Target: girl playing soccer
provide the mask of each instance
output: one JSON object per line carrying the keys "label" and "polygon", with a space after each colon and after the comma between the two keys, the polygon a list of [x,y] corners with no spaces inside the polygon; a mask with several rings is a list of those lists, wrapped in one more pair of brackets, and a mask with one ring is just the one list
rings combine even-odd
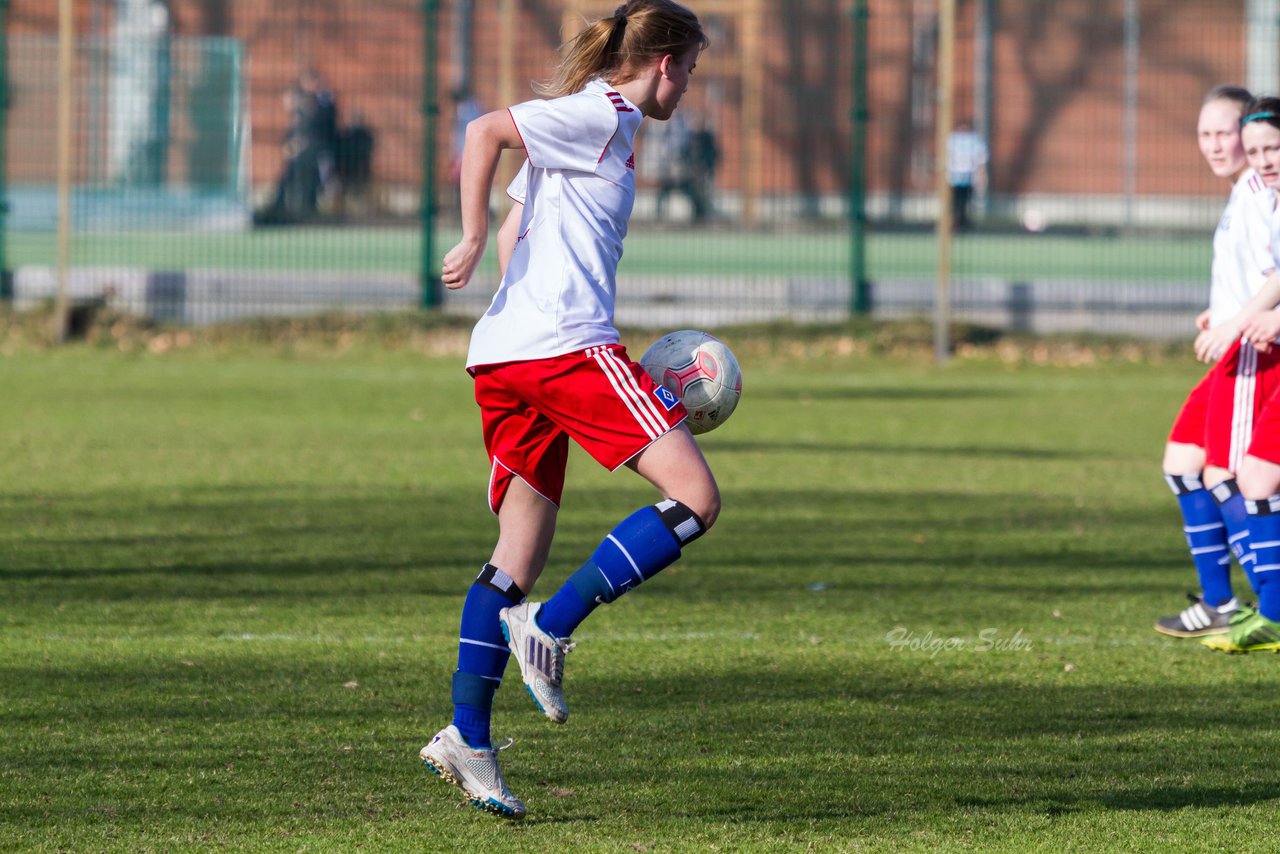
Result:
{"label": "girl playing soccer", "polygon": [[1261,363],[1252,347],[1239,347],[1241,326],[1252,313],[1275,305],[1270,224],[1274,195],[1250,165],[1241,142],[1240,121],[1252,97],[1240,87],[1220,86],[1210,91],[1202,103],[1197,129],[1200,150],[1214,175],[1232,182],[1232,191],[1215,234],[1209,308],[1197,318],[1196,354],[1202,361],[1216,361],[1186,399],[1170,433],[1163,460],[1164,476],[1177,498],[1182,513],[1187,541],[1200,580],[1201,595],[1188,594],[1193,603],[1181,612],[1155,621],[1156,631],[1179,637],[1196,637],[1226,633],[1232,619],[1242,614],[1228,578],[1233,548],[1249,573],[1242,546],[1246,527],[1245,510],[1233,478],[1248,442],[1254,419],[1263,398],[1259,389],[1275,372],[1268,359]]}
{"label": "girl playing soccer", "polygon": [[[1247,512],[1247,546],[1258,596],[1258,608],[1233,621],[1227,634],[1207,637],[1201,642],[1215,650],[1237,653],[1260,651],[1280,651],[1280,382],[1272,382],[1265,390],[1266,401],[1256,419],[1252,437],[1238,471],[1239,490],[1245,500]],[[1242,141],[1251,165],[1268,186],[1280,192],[1280,98],[1266,97],[1253,100],[1242,119]],[[1280,308],[1255,314],[1242,328],[1245,349],[1256,351],[1259,362],[1279,362]],[[1273,216],[1271,248],[1280,264],[1280,216]]]}
{"label": "girl playing soccer", "polygon": [[[489,308],[473,331],[468,357],[491,469],[487,500],[499,523],[498,542],[463,604],[457,669],[452,681],[453,720],[419,754],[428,768],[463,790],[473,805],[505,817],[521,819],[526,808],[504,785],[490,736],[491,703],[510,654],[515,653],[525,685],[539,707],[553,722],[563,723],[569,714],[562,690],[564,660],[573,630],[598,604],[610,602],[670,564],[714,523],[720,508],[718,485],[684,421],[686,413],[679,401],[630,360],[613,325],[616,271],[635,196],[633,140],[644,117],[666,121],[676,109],[707,40],[695,14],[670,0],[631,0],[572,39],[555,77],[539,90],[550,99],[530,101],[484,115],[468,125],[461,168],[462,240],[443,258],[442,279],[447,288],[462,288],[471,278],[487,245],[489,196],[501,150],[523,148],[528,159],[507,191],[516,204],[497,234],[502,281]],[[610,471],[624,465],[654,484],[663,500],[633,512],[612,530],[582,567],[545,603],[525,602],[547,561],[560,503],[570,437]]]}

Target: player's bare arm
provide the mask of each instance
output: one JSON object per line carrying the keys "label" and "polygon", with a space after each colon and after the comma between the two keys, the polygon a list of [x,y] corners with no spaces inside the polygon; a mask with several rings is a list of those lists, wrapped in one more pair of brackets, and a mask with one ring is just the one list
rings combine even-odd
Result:
{"label": "player's bare arm", "polygon": [[504,276],[518,238],[520,224],[522,220],[524,205],[517,202],[513,206],[499,230],[497,237],[497,246],[500,277]]}
{"label": "player's bare arm", "polygon": [[463,152],[460,180],[461,210],[463,235],[459,243],[446,254],[442,267],[442,282],[450,289],[462,288],[469,282],[484,253],[489,231],[489,198],[501,150],[522,148],[522,141],[508,110],[497,110],[475,119],[468,125]]}

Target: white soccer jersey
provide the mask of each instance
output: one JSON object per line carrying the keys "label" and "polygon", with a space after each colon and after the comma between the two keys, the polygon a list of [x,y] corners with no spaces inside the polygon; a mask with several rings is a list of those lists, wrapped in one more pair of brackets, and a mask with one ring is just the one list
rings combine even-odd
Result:
{"label": "white soccer jersey", "polygon": [[643,116],[638,108],[597,78],[577,94],[549,100],[530,101],[509,108],[529,158],[507,192],[524,207],[516,246],[493,302],[473,330],[466,367],[555,356],[621,340],[613,325],[617,267],[635,196],[633,141]]}
{"label": "white soccer jersey", "polygon": [[1271,248],[1275,201],[1274,195],[1252,168],[1247,168],[1234,186],[1214,236],[1210,303],[1210,325],[1215,326],[1235,316],[1261,288],[1270,272],[1276,267]]}

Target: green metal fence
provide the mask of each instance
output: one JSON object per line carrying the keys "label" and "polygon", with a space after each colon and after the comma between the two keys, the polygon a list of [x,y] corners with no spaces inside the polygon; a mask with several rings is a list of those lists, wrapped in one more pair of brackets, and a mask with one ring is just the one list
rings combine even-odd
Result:
{"label": "green metal fence", "polygon": [[[497,284],[492,257],[465,292],[441,293],[435,281],[440,257],[457,237],[455,139],[466,116],[532,97],[529,81],[548,76],[557,44],[587,18],[613,11],[581,0],[381,0],[377,5],[338,0],[75,0],[73,239],[66,279],[73,295],[184,324],[329,310],[396,310],[420,306],[462,314],[480,313]],[[936,269],[938,65],[940,0],[690,0],[712,37],[676,123],[647,123],[638,140],[638,199],[621,275],[621,323],[718,325],[760,320],[834,321],[859,311],[895,317],[931,310]],[[988,178],[971,203],[972,225],[952,246],[957,317],[1028,329],[1094,328],[1176,336],[1203,300],[1211,232],[1226,194],[1201,163],[1192,134],[1199,98],[1211,85],[1228,81],[1277,90],[1277,11],[1261,0],[1078,0],[958,0],[954,114],[970,121],[989,149]],[[57,15],[48,0],[12,0],[0,6],[4,104],[0,148],[6,205],[0,225],[4,294],[19,310],[49,298],[58,282],[54,194]],[[501,165],[493,209],[503,212],[502,184],[519,162],[513,153]]]}

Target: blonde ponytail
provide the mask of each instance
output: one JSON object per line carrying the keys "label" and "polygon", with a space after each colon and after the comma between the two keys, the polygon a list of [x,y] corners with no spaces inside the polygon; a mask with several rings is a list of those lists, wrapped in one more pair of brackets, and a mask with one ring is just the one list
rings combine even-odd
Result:
{"label": "blonde ponytail", "polygon": [[545,97],[558,97],[578,92],[593,78],[602,77],[615,86],[633,79],[640,65],[666,55],[680,55],[692,48],[706,49],[708,42],[695,13],[671,0],[633,0],[618,7],[612,16],[600,19],[589,25],[562,48],[562,61],[551,79],[534,85],[535,92]]}

